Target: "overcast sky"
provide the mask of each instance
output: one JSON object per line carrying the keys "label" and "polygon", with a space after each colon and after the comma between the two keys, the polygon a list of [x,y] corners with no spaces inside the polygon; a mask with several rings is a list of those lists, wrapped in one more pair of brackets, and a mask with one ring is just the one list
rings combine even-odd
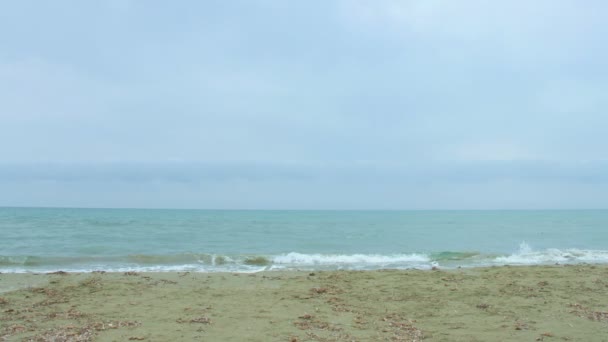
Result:
{"label": "overcast sky", "polygon": [[311,209],[464,209],[607,208],[608,195],[608,1],[522,0],[496,1],[451,0],[184,1],[113,0],[103,1],[19,1],[0,1],[0,206],[31,206]]}

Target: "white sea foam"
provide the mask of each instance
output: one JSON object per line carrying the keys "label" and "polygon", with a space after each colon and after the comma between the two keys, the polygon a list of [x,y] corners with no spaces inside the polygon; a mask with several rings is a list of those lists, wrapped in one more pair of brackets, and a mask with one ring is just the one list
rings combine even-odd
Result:
{"label": "white sea foam", "polygon": [[371,265],[408,264],[428,263],[430,260],[428,256],[424,254],[398,254],[390,255],[368,254],[305,254],[293,252],[287,254],[276,256],[272,259],[274,264],[303,265],[346,265],[350,264]]}
{"label": "white sea foam", "polygon": [[529,265],[542,264],[565,263],[608,263],[608,251],[604,250],[599,250],[565,249],[560,249],[552,248],[543,250],[535,251],[526,243],[521,242],[519,251],[511,255],[496,257],[492,262],[496,264],[512,264]]}
{"label": "white sea foam", "polygon": [[608,250],[564,249],[551,248],[537,251],[523,241],[516,253],[500,256],[468,252],[442,252],[431,254],[416,253],[390,254],[327,254],[313,253],[309,254],[294,252],[277,255],[220,255],[212,254],[154,255],[141,255],[120,257],[96,258],[49,258],[36,257],[26,263],[20,258],[3,257],[0,271],[6,273],[41,273],[58,271],[79,272],[91,272],[95,271],[118,272],[134,271],[139,272],[233,272],[244,273],[279,270],[362,270],[385,269],[418,269],[470,267],[480,267],[496,265],[531,265],[592,263],[597,264],[608,263]]}
{"label": "white sea foam", "polygon": [[194,264],[186,265],[167,265],[145,266],[123,266],[87,267],[83,266],[79,267],[25,268],[17,268],[3,269],[2,272],[7,273],[51,273],[61,271],[76,273],[86,273],[103,271],[104,272],[115,272],[119,273],[128,272],[201,272],[205,273],[216,272],[245,273],[254,273],[269,270],[269,267],[260,266],[238,265],[231,265],[218,267],[216,266],[205,266]]}

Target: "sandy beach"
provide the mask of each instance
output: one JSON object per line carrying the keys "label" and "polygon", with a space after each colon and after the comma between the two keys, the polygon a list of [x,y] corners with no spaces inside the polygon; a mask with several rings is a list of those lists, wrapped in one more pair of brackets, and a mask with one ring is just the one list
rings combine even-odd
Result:
{"label": "sandy beach", "polygon": [[582,341],[608,341],[608,267],[604,265],[502,267],[423,271],[417,270],[293,272],[266,272],[250,274],[206,273],[106,273],[0,274],[0,340],[11,341],[264,341]]}

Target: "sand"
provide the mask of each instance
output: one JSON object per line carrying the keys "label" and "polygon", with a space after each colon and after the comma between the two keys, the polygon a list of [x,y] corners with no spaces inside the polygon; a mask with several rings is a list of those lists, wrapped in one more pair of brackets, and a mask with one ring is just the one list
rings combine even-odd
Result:
{"label": "sand", "polygon": [[293,272],[266,272],[251,274],[163,273],[4,274],[0,274],[0,340],[15,341],[290,341],[608,341],[608,266],[604,265],[504,267],[423,271],[418,270]]}

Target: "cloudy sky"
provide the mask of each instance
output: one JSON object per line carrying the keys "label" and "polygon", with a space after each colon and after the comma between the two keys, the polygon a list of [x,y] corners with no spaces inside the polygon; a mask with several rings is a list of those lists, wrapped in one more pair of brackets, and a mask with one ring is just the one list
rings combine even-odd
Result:
{"label": "cloudy sky", "polygon": [[467,209],[606,208],[608,195],[608,3],[602,0],[511,0],[507,1],[451,0],[185,1],[122,0],[94,1],[19,1],[0,1],[0,206],[32,206],[311,209]]}

